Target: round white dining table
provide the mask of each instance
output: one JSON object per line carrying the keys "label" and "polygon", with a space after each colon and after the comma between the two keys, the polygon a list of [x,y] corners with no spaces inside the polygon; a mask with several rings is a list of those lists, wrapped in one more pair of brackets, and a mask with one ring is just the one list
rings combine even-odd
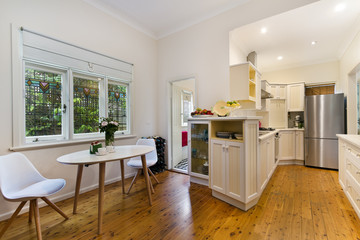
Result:
{"label": "round white dining table", "polygon": [[[105,167],[107,162],[116,161],[120,160],[121,169],[121,173],[122,189],[124,194],[124,160],[127,159],[139,156],[141,156],[141,158],[143,169],[146,169],[146,154],[150,152],[155,150],[155,148],[150,146],[138,145],[126,145],[122,146],[116,146],[114,152],[105,155],[99,156],[94,154],[90,154],[89,150],[85,150],[72,153],[64,155],[56,159],[58,162],[63,164],[76,165],[78,166],[74,202],[73,213],[76,213],[77,205],[79,194],[82,175],[84,165],[99,164],[99,170],[98,213],[98,234],[102,233],[103,206],[104,198],[105,172]],[[152,205],[151,191],[150,186],[148,171],[143,171],[148,194],[149,204]]]}

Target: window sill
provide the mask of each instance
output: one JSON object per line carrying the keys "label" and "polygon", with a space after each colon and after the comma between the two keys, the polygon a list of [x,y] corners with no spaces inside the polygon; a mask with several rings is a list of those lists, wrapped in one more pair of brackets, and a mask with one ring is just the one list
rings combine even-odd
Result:
{"label": "window sill", "polygon": [[[13,147],[9,148],[9,150],[14,151],[32,150],[39,149],[52,148],[62,146],[77,145],[86,143],[90,143],[94,141],[104,141],[104,137],[97,137],[93,138],[81,139],[72,140],[68,140],[52,142],[44,142],[28,144],[26,145]],[[125,135],[123,136],[115,136],[115,140],[131,138],[135,138],[138,136],[134,135]]]}

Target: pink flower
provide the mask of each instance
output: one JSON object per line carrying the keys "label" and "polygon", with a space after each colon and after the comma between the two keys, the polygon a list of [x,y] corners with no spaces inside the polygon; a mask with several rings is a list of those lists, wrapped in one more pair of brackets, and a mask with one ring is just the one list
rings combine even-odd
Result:
{"label": "pink flower", "polygon": [[118,123],[115,121],[111,121],[110,124],[112,124],[116,126],[118,126]]}
{"label": "pink flower", "polygon": [[103,127],[104,127],[108,125],[108,122],[104,121],[101,123],[102,128]]}

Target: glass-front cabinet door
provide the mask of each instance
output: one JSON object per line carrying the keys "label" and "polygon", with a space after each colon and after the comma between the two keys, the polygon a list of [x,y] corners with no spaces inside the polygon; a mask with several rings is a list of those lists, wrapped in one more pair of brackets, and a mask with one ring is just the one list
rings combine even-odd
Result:
{"label": "glass-front cabinet door", "polygon": [[209,167],[209,146],[208,142],[209,138],[208,136],[209,130],[209,126],[208,122],[190,122],[189,128],[190,136],[191,142],[190,140],[189,159],[189,175],[201,178],[208,179]]}

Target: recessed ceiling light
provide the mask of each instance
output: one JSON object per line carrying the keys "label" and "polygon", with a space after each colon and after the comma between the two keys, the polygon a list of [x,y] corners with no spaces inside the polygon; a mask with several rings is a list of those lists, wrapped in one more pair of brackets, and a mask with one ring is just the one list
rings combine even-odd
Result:
{"label": "recessed ceiling light", "polygon": [[313,41],[312,40],[311,45],[316,45],[317,43],[317,41]]}
{"label": "recessed ceiling light", "polygon": [[263,27],[262,29],[261,27],[261,33],[263,34],[267,33],[267,28]]}
{"label": "recessed ceiling light", "polygon": [[334,9],[335,12],[339,12],[343,11],[346,7],[346,4],[344,3],[340,3],[336,5]]}
{"label": "recessed ceiling light", "polygon": [[278,56],[277,59],[278,60],[282,60],[284,58],[282,56]]}

